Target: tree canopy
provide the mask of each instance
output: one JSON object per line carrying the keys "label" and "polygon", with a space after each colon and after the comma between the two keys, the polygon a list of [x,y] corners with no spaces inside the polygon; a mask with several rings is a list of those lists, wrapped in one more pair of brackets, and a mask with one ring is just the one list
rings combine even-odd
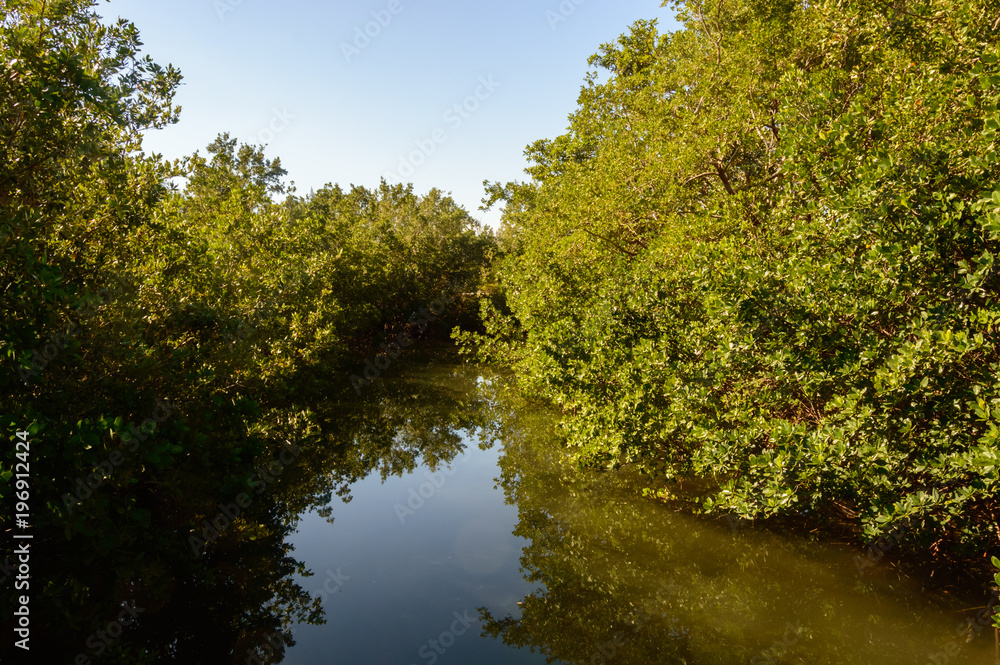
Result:
{"label": "tree canopy", "polygon": [[[566,134],[529,146],[528,181],[488,185],[488,203],[505,202],[498,278],[505,301],[483,303],[484,335],[459,335],[484,358],[512,366],[525,393],[553,401],[562,411],[561,425],[580,463],[600,468],[636,467],[646,475],[649,495],[684,502],[697,510],[732,512],[747,518],[813,513],[853,526],[864,540],[874,541],[902,523],[921,525],[914,543],[930,552],[951,550],[977,559],[1000,548],[997,405],[1000,401],[996,256],[1000,218],[998,4],[992,1],[899,3],[690,0],[676,4],[682,29],[661,35],[654,22],[640,21],[616,41],[600,47]],[[677,483],[693,477],[705,481],[702,490],[679,492]]]}
{"label": "tree canopy", "polygon": [[[181,73],[141,55],[138,30],[126,20],[103,24],[89,0],[11,0],[0,7],[0,213],[0,427],[8,444],[0,454],[0,491],[8,533],[16,501],[30,496],[34,567],[65,572],[32,579],[33,612],[47,635],[57,627],[64,640],[34,647],[57,661],[88,653],[87,639],[132,601],[147,609],[142,630],[101,650],[104,662],[191,662],[189,650],[201,646],[227,663],[237,645],[300,620],[317,622],[322,612],[292,579],[303,570],[284,541],[301,512],[374,469],[399,473],[425,448],[431,459],[450,459],[454,436],[439,445],[414,416],[406,426],[363,417],[363,404],[347,408],[365,427],[322,406],[353,395],[350,377],[366,359],[381,357],[380,343],[403,334],[443,337],[454,322],[474,323],[474,295],[495,239],[442,190],[417,195],[411,186],[326,187],[302,197],[288,184],[280,161],[223,133],[201,153],[173,163],[142,151],[142,134],[177,121],[179,109],[172,101]],[[406,315],[429,305],[446,287],[458,294],[430,321],[412,322]],[[270,488],[269,500],[222,520],[219,505],[233,513],[233,497]],[[14,476],[29,457],[13,444],[30,441],[31,479]],[[215,627],[212,645],[196,640],[198,622]],[[14,599],[5,594],[0,603],[9,636]],[[268,475],[289,465],[290,451],[304,463],[278,478]],[[215,520],[236,526],[215,534]]]}

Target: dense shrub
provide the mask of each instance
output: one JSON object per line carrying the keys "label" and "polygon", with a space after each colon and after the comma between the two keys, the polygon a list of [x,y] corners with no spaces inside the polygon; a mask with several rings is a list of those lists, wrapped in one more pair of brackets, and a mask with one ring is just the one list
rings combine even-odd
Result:
{"label": "dense shrub", "polygon": [[507,309],[484,303],[485,337],[463,335],[485,358],[513,365],[524,390],[560,405],[565,429],[582,462],[609,468],[634,464],[646,473],[651,494],[671,497],[677,479],[704,479],[692,500],[699,508],[756,517],[819,511],[853,523],[872,539],[905,522],[928,544],[946,540],[979,554],[1000,547],[998,488],[998,277],[993,265],[1000,231],[997,141],[1000,76],[996,2],[918,2],[889,7],[877,2],[690,1],[678,5],[682,30],[660,35],[653,23],[641,22],[590,60],[596,70],[583,89],[567,134],[529,147],[531,181],[491,186],[492,199],[507,201],[502,237],[514,238],[500,271]]}

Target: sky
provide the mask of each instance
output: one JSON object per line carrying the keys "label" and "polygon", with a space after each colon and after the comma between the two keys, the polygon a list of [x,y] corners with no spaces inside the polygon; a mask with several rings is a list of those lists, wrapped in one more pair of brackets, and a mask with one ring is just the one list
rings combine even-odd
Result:
{"label": "sky", "polygon": [[507,0],[498,3],[461,0],[361,0],[326,3],[315,0],[170,0],[110,0],[94,7],[106,19],[122,16],[138,26],[146,53],[159,63],[178,66],[185,79],[174,100],[183,107],[178,124],[146,135],[145,149],[173,160],[201,151],[223,131],[245,143],[265,144],[268,158],[278,157],[301,196],[328,183],[376,187],[382,177],[391,183],[412,183],[419,194],[436,187],[447,192],[476,218],[495,227],[501,211],[480,212],[484,181],[525,180],[525,147],[537,140],[563,134],[588,70],[587,59],[639,19],[658,19],[662,31],[677,28],[672,11],[657,0]]}

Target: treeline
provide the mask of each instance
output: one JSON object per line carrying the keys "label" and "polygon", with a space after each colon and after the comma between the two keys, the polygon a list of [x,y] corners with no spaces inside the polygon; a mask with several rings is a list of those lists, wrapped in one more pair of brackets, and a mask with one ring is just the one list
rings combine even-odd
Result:
{"label": "treeline", "polygon": [[490,185],[489,199],[507,204],[499,237],[504,256],[497,269],[507,305],[483,304],[488,336],[461,335],[487,359],[511,365],[523,389],[561,406],[563,428],[580,462],[608,469],[630,464],[647,474],[649,494],[707,511],[734,513],[744,518],[815,515],[856,528],[864,542],[899,533],[912,551],[948,552],[984,563],[983,553],[1000,553],[1000,381],[1000,279],[994,261],[1000,246],[1000,111],[1000,4],[993,0],[904,2],[760,0],[688,0],[677,5],[682,29],[662,35],[653,22],[641,21],[590,59],[594,68],[564,135],[529,146],[529,181]]}
{"label": "treeline", "polygon": [[[35,619],[64,622],[80,638],[107,624],[127,598],[163,591],[173,579],[206,579],[207,562],[224,541],[204,534],[218,512],[294,449],[323,458],[323,441],[333,436],[313,411],[316,401],[355,395],[350,377],[371,357],[384,366],[380,345],[402,337],[445,338],[454,323],[474,325],[481,279],[496,241],[448,195],[436,190],[418,196],[410,186],[326,187],[302,197],[286,186],[280,161],[223,134],[202,153],[174,163],[142,152],[141,133],[177,122],[179,109],[171,102],[181,74],[140,54],[139,34],[127,20],[104,26],[88,0],[13,0],[0,7],[0,425],[7,444],[0,453],[4,532],[14,531],[15,490],[28,501],[36,567],[30,591]],[[285,615],[313,616],[286,576],[297,569],[287,558],[257,590],[259,614],[273,600]],[[241,534],[281,517],[286,523],[298,513],[258,508],[257,518],[243,517]],[[6,594],[3,600],[4,650],[10,646],[12,607]],[[14,478],[15,465],[30,458],[30,478]],[[29,439],[30,454],[18,460],[14,442]],[[265,540],[280,551],[283,539],[275,531]],[[191,537],[206,544],[195,557]],[[419,314],[434,305],[431,319]]]}

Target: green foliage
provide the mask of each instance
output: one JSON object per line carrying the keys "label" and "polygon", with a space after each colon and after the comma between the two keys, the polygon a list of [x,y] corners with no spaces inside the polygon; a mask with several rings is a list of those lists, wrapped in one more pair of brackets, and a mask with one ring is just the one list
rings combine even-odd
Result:
{"label": "green foliage", "polygon": [[531,182],[491,186],[488,202],[507,201],[503,231],[510,236],[499,272],[507,310],[484,303],[485,336],[463,335],[465,344],[477,343],[483,358],[512,365],[524,392],[551,400],[564,411],[562,425],[580,463],[605,468],[633,465],[647,475],[650,494],[668,498],[677,479],[700,476],[704,490],[688,500],[698,509],[760,517],[809,511],[855,524],[865,539],[876,539],[904,520],[923,525],[914,538],[925,545],[948,542],[971,553],[1000,547],[997,405],[1000,401],[997,278],[994,265],[1000,237],[1000,166],[996,157],[1000,74],[995,2],[925,2],[902,10],[866,2],[688,1],[677,6],[684,29],[660,36],[653,23],[641,22],[590,60],[607,75],[589,77],[566,135],[529,147]]}
{"label": "green foliage", "polygon": [[[348,194],[333,186],[302,198],[284,184],[282,163],[223,134],[201,154],[173,164],[142,153],[141,133],[177,121],[173,97],[181,75],[139,54],[139,34],[127,20],[104,26],[87,0],[12,0],[0,9],[0,221],[0,412],[3,521],[14,514],[10,491],[17,431],[31,433],[33,565],[63,574],[37,577],[32,610],[43,634],[57,625],[69,634],[62,647],[79,646],[133,597],[167,615],[199,617],[219,638],[195,658],[228,659],[233,643],[297,620],[317,622],[321,612],[291,576],[301,572],[283,541],[308,500],[295,493],[314,481],[306,470],[274,482],[268,499],[247,511],[226,538],[218,538],[195,557],[188,539],[293,444],[305,448],[323,441],[314,405],[317,394],[334,400],[350,391],[349,373],[380,341],[412,324],[404,317],[455,284],[462,293],[442,322],[473,322],[475,298],[494,240],[452,199],[436,189],[419,197],[408,187],[352,188]],[[116,648],[122,661],[136,658],[135,649],[155,654],[194,635],[162,634],[151,618],[142,637]],[[223,600],[188,608],[183,603],[214,597],[233,580],[218,568],[253,571]],[[366,472],[380,465],[379,451],[367,452],[350,473]],[[174,596],[177,579],[189,584],[183,601]],[[4,596],[0,605],[9,615],[11,600]]]}
{"label": "green foliage", "polygon": [[[1000,611],[994,612],[994,626],[1000,630]],[[992,557],[992,563],[994,567],[1000,570],[1000,558]],[[994,575],[994,580],[997,586],[997,589],[1000,590],[1000,571]]]}

